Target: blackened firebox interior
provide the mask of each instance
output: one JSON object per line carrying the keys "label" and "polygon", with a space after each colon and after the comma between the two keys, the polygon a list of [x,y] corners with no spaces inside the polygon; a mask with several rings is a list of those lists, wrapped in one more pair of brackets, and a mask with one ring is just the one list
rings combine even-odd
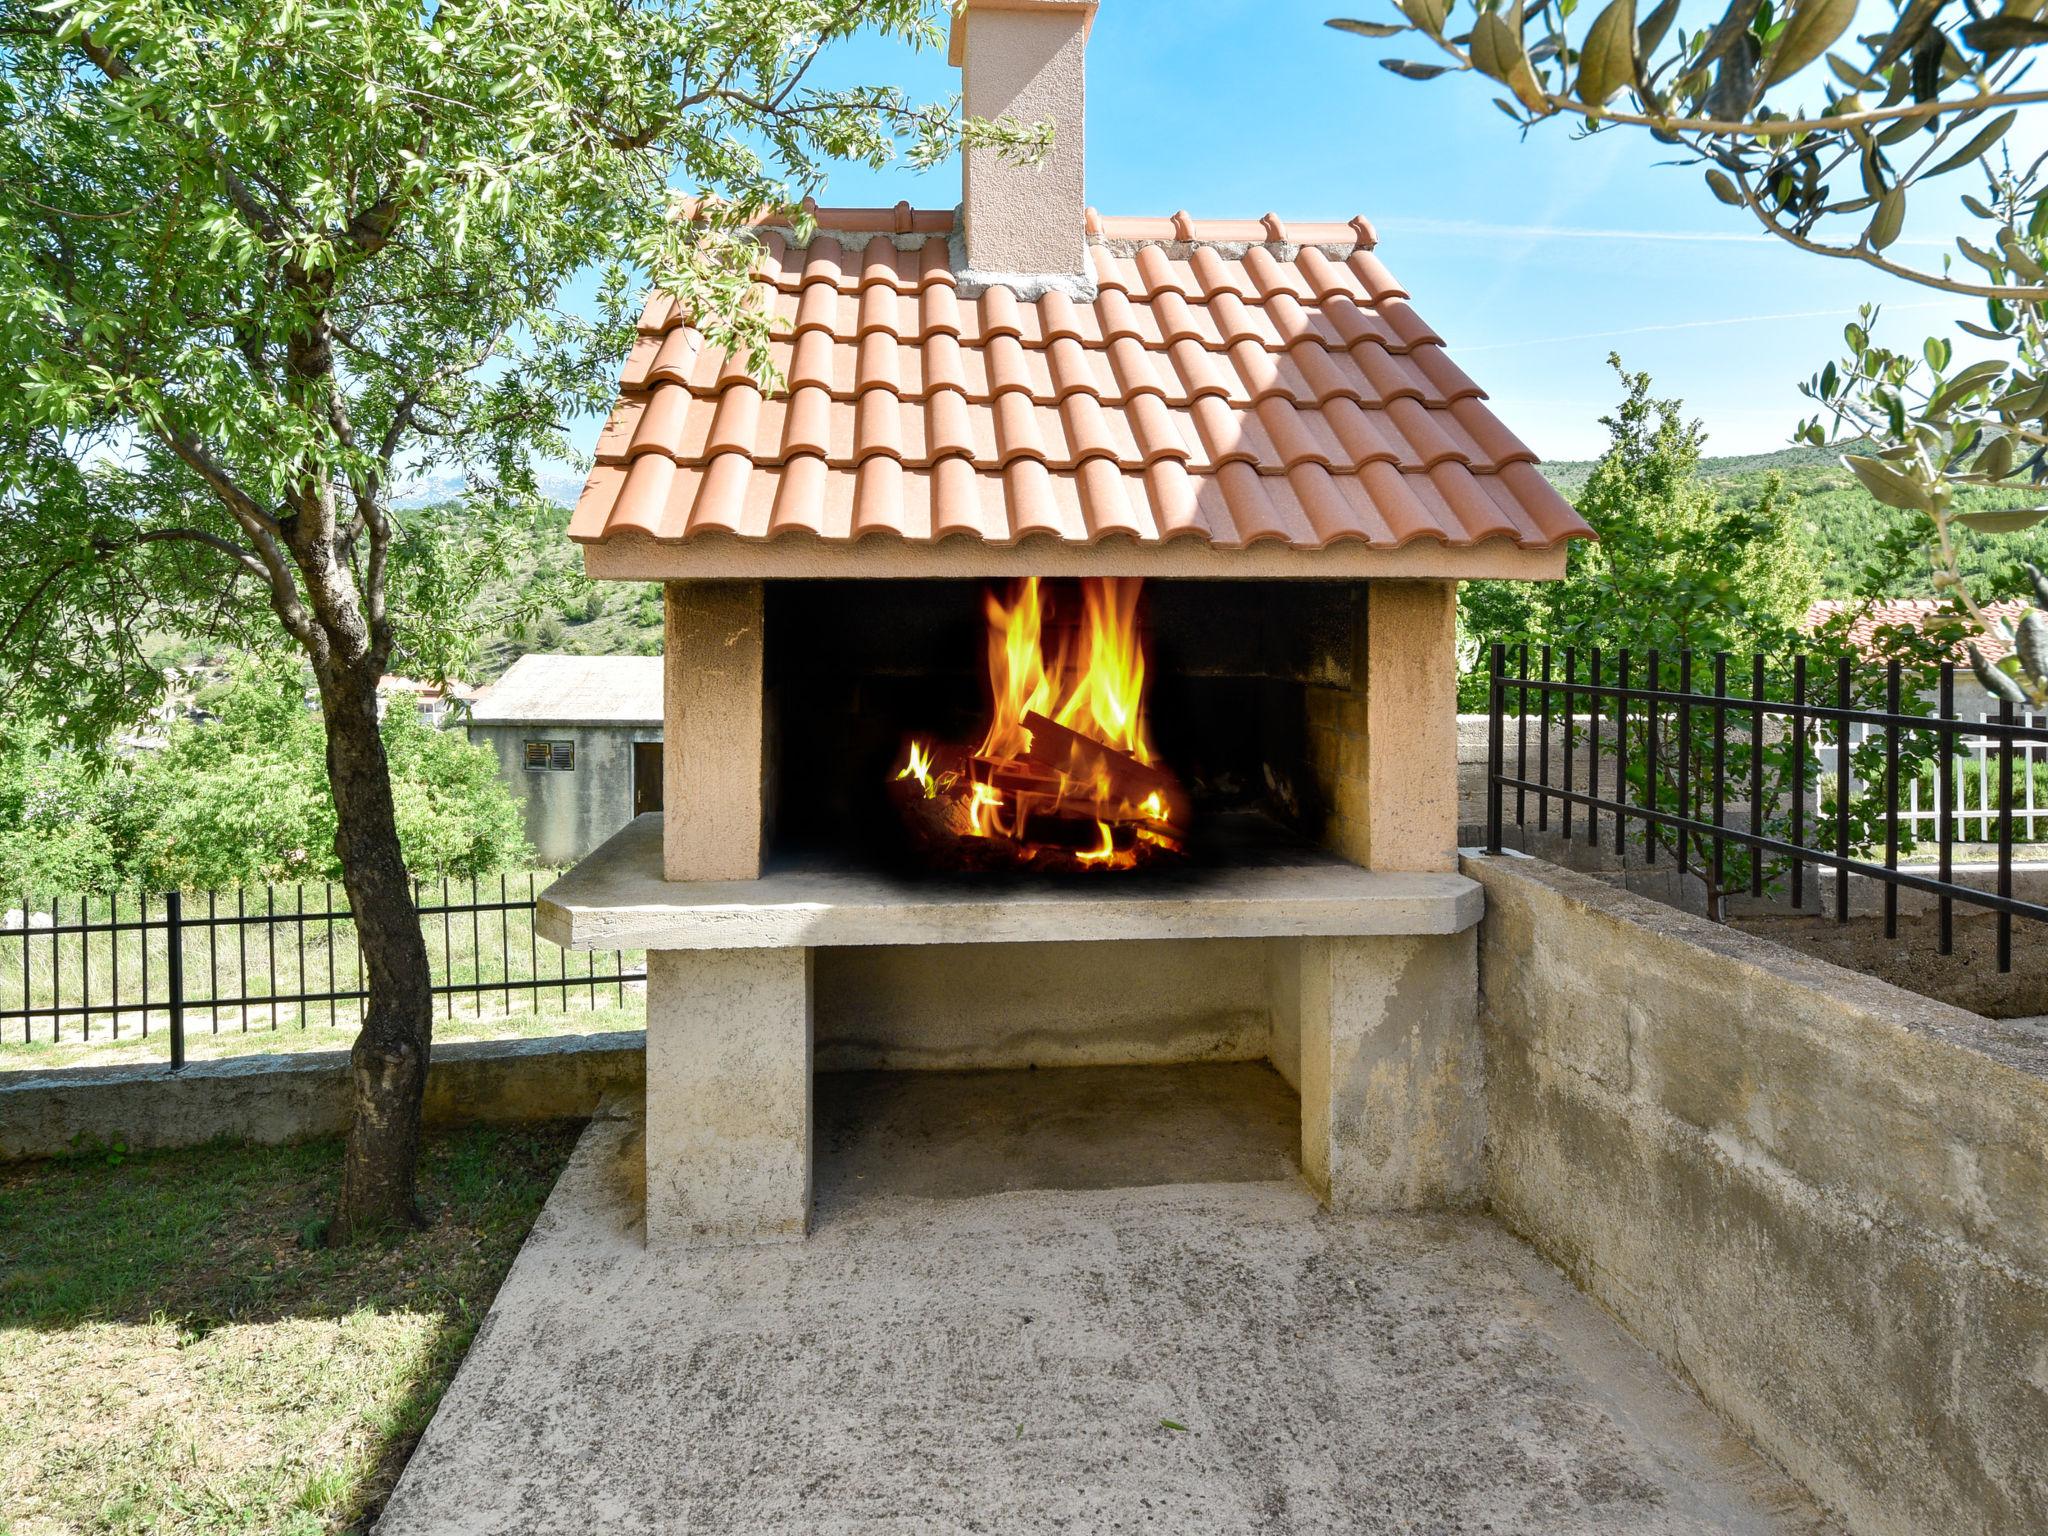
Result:
{"label": "blackened firebox interior", "polygon": [[[771,581],[765,599],[770,858],[778,862],[836,862],[908,871],[916,867],[887,788],[914,737],[967,743],[981,737],[989,712],[989,627],[984,594],[1011,595],[1010,580],[861,580]],[[1192,798],[1187,862],[1212,865],[1243,857],[1248,847],[1314,844],[1321,838],[1327,808],[1310,764],[1307,700],[1311,689],[1348,689],[1361,668],[1363,586],[1353,582],[1152,580],[1144,584],[1139,616],[1147,657],[1146,707],[1154,746]],[[1049,578],[1043,585],[1048,644],[1060,626],[1079,625],[1082,605],[1076,581]]]}

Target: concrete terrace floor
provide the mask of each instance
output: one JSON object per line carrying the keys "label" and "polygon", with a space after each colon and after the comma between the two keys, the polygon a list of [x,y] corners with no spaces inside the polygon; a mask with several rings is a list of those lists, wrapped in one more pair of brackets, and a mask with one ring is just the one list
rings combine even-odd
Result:
{"label": "concrete terrace floor", "polygon": [[1331,1219],[1294,1172],[1295,1100],[1268,1067],[1228,1066],[821,1077],[817,1104],[817,1230],[803,1245],[650,1255],[639,1232],[639,1124],[602,1114],[585,1135],[387,1508],[379,1534],[893,1532],[1832,1533],[1797,1491],[1533,1251],[1479,1217]]}

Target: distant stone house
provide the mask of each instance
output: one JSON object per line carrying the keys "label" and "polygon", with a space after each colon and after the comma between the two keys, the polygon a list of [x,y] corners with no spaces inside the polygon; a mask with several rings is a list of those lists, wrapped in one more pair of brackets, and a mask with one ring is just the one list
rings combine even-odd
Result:
{"label": "distant stone house", "polygon": [[489,746],[497,756],[500,776],[524,805],[527,836],[541,862],[560,866],[582,858],[640,813],[661,810],[662,664],[660,657],[529,654],[516,661],[471,707],[466,724],[471,742]]}

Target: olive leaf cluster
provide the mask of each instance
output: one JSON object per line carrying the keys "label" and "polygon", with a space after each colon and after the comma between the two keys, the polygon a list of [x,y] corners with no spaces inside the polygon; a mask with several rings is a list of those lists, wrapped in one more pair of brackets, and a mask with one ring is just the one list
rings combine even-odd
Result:
{"label": "olive leaf cluster", "polygon": [[[2042,196],[2045,157],[2021,158],[2014,146],[2038,143],[2047,90],[2029,77],[2048,34],[2048,2],[2013,0],[1995,10],[1971,0],[1892,0],[1876,8],[1848,0],[1736,0],[1688,28],[1676,0],[1614,0],[1587,16],[1576,1],[1395,0],[1398,21],[1332,20],[1330,26],[1371,38],[1414,36],[1430,44],[1438,61],[1381,60],[1410,80],[1473,72],[1505,87],[1495,104],[1524,128],[1561,117],[1585,133],[1634,130],[1678,151],[1720,202],[1743,210],[1767,233],[1814,258],[1848,263],[1984,305],[1982,317],[1906,350],[1876,341],[1878,311],[1867,307],[1845,333],[1845,352],[1800,385],[1819,409],[1797,429],[1800,441],[1849,447],[1844,461],[1879,501],[1919,520],[1934,590],[1951,598],[1983,634],[2011,641],[1968,589],[1959,566],[1956,529],[2010,533],[2048,517],[2048,507],[1989,510],[1972,505],[1973,487],[2037,488],[2048,476],[2048,200]],[[2035,703],[2048,702],[2048,673],[2021,655],[2005,665],[2006,684]],[[1954,243],[1902,240],[1910,206],[1919,229],[1943,218]]]}

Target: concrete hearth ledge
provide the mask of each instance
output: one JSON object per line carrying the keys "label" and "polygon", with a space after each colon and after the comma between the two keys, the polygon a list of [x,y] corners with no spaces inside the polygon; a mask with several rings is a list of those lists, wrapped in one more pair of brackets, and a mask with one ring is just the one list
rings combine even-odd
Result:
{"label": "concrete hearth ledge", "polygon": [[662,817],[642,815],[548,889],[538,901],[540,935],[566,948],[679,950],[1095,940],[1411,936],[1454,934],[1476,925],[1484,908],[1479,885],[1458,873],[1374,873],[1318,851],[1299,850],[1224,869],[1116,876],[1058,885],[901,880],[862,871],[773,868],[756,881],[666,882],[661,877]]}

